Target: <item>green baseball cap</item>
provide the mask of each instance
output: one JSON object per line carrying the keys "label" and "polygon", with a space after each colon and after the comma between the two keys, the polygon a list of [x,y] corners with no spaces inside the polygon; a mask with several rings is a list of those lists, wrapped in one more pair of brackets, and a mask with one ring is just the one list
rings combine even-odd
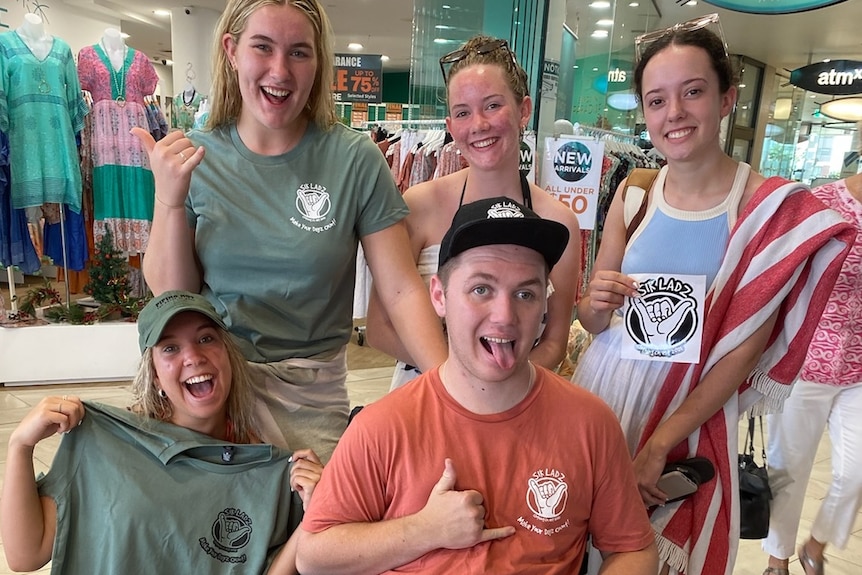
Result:
{"label": "green baseball cap", "polygon": [[139,346],[142,354],[146,349],[155,345],[161,337],[163,331],[168,322],[177,314],[186,311],[194,311],[207,317],[222,329],[227,329],[223,321],[214,308],[202,295],[179,290],[165,292],[151,299],[139,314],[137,322],[139,334]]}

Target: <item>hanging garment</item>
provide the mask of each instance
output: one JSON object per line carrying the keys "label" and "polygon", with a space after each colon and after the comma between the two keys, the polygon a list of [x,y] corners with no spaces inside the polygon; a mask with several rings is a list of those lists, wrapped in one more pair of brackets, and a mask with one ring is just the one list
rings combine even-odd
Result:
{"label": "hanging garment", "polygon": [[176,95],[173,100],[173,112],[170,125],[174,128],[178,128],[185,132],[190,130],[194,127],[195,121],[195,115],[198,111],[202,102],[207,97],[194,90],[190,98],[183,92]]}
{"label": "hanging garment", "polygon": [[17,208],[39,206],[46,202],[68,204],[75,213],[81,211],[81,180],[75,138],[75,134],[81,130],[87,110],[81,94],[70,45],[55,37],[50,52],[43,60],[37,59],[16,31],[0,34],[0,130],[7,133],[9,140],[12,207]]}
{"label": "hanging garment", "polygon": [[[54,264],[63,267],[68,271],[80,271],[84,269],[88,258],[88,249],[84,224],[83,214],[71,211],[68,206],[64,205],[64,223],[45,223],[43,231],[43,239],[44,253],[51,258]],[[65,241],[66,255],[63,254],[63,231],[65,231]]]}
{"label": "hanging garment", "polygon": [[82,88],[90,91],[93,97],[93,132],[91,140],[93,171],[94,235],[97,244],[107,229],[111,229],[116,249],[127,252],[144,252],[148,241],[154,202],[154,182],[147,155],[140,141],[130,133],[131,128],[140,127],[149,130],[144,97],[153,93],[159,79],[152,65],[143,53],[128,48],[122,69],[115,72],[108,57],[99,45],[84,47],[79,54],[78,73]]}
{"label": "hanging garment", "polygon": [[12,208],[10,198],[10,180],[8,140],[4,132],[0,132],[0,267],[17,266],[24,274],[32,274],[40,269],[41,263],[30,238],[25,210]]}
{"label": "hanging garment", "polygon": [[145,98],[145,110],[147,115],[148,127],[150,133],[157,142],[169,133],[170,129],[162,111],[154,97],[150,96]]}

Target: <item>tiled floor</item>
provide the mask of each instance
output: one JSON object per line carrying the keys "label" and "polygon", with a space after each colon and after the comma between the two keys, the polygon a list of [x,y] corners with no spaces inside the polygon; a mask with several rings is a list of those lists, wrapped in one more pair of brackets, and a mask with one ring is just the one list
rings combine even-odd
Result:
{"label": "tiled floor", "polygon": [[[5,465],[7,442],[12,430],[33,405],[46,395],[74,394],[83,398],[119,405],[125,405],[129,397],[124,383],[106,384],[16,388],[0,388],[0,473]],[[823,436],[813,474],[806,495],[800,531],[801,538],[806,536],[819,506],[819,502],[824,496],[830,480],[829,449],[828,437]],[[348,389],[352,405],[366,404],[376,399],[388,390],[392,367],[351,370],[348,376]],[[827,550],[828,561],[826,570],[829,575],[862,575],[862,521],[857,520],[856,529],[847,548],[842,551],[831,548]],[[734,575],[761,575],[767,559],[761,550],[759,541],[742,541]],[[58,438],[51,438],[40,443],[36,450],[36,472],[47,470],[58,443]],[[805,575],[795,558],[790,567],[792,575]],[[0,575],[11,573],[6,565],[4,556],[0,552]],[[49,567],[45,567],[40,573],[50,573]]]}

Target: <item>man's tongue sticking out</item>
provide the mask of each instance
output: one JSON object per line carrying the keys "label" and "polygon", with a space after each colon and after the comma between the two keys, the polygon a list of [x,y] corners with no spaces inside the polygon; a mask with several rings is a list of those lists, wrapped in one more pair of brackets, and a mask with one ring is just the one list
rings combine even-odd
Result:
{"label": "man's tongue sticking out", "polygon": [[506,339],[483,337],[482,340],[483,346],[490,352],[500,368],[504,370],[511,370],[515,363],[514,348],[514,341]]}

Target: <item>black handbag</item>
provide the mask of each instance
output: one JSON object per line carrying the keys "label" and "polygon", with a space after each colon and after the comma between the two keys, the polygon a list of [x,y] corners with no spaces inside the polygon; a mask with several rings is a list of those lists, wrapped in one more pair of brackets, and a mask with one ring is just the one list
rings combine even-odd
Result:
{"label": "black handbag", "polygon": [[738,457],[739,469],[740,539],[762,539],[767,536],[769,529],[771,492],[768,480],[762,418],[758,418],[760,424],[763,466],[758,466],[754,456],[754,419],[752,416],[749,420],[747,439],[742,453]]}

